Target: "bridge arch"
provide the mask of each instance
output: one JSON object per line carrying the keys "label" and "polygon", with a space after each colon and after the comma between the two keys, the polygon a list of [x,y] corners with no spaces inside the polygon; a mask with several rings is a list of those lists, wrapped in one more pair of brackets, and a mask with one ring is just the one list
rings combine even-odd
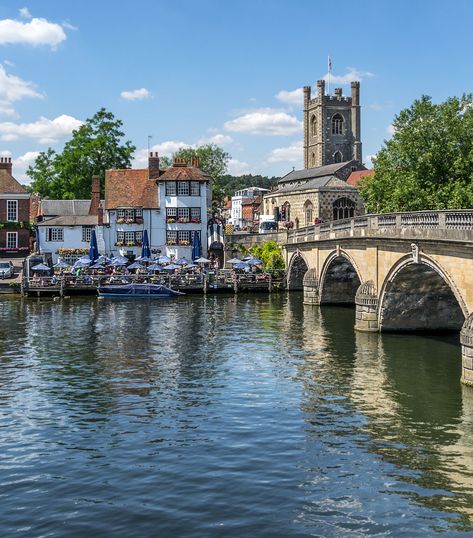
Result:
{"label": "bridge arch", "polygon": [[468,310],[464,300],[450,275],[432,258],[422,253],[416,255],[409,255],[402,257],[389,271],[381,288],[378,305],[378,325],[380,331],[398,331],[402,332],[415,331],[459,331],[468,315]]}
{"label": "bridge arch", "polygon": [[322,268],[320,279],[320,288],[319,292],[320,300],[320,304],[355,304],[355,299],[356,293],[361,283],[360,272],[354,260],[343,250],[337,249],[338,250],[329,255]]}
{"label": "bridge arch", "polygon": [[305,275],[309,268],[309,264],[304,255],[300,251],[296,251],[293,255],[289,263],[287,274],[287,289],[293,291],[303,291],[303,280]]}

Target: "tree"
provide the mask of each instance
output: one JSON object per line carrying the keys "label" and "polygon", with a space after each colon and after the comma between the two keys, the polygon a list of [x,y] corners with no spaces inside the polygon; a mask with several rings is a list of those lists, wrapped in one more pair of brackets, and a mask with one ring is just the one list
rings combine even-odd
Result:
{"label": "tree", "polygon": [[428,209],[473,208],[473,94],[447,99],[444,103],[434,104],[429,96],[423,96],[414,102],[411,107],[400,112],[393,122],[394,135],[387,141],[377,155],[374,164],[375,175],[361,182],[360,193],[369,212],[386,212],[411,211]]}
{"label": "tree", "polygon": [[177,158],[184,159],[187,164],[191,164],[192,158],[197,157],[200,162],[200,168],[212,178],[212,194],[214,206],[219,206],[223,204],[223,200],[224,194],[220,184],[221,178],[226,172],[228,164],[231,156],[221,148],[214,144],[208,144],[195,148],[182,148],[173,154],[173,160]]}
{"label": "tree", "polygon": [[85,123],[72,133],[72,138],[65,145],[61,154],[55,154],[50,148],[46,154],[42,153],[28,170],[27,175],[32,178],[31,189],[41,195],[57,198],[71,199],[75,198],[84,199],[91,198],[91,177],[98,174],[101,178],[102,192],[104,188],[105,170],[113,168],[127,168],[131,166],[131,159],[136,148],[128,141],[121,143],[125,133],[121,130],[123,124],[121,120],[117,120],[112,113],[102,107],[92,118],[88,118]]}
{"label": "tree", "polygon": [[255,245],[247,249],[244,245],[240,245],[240,251],[246,255],[250,254],[256,258],[261,259],[263,267],[266,270],[274,271],[285,270],[285,262],[282,253],[281,246],[275,241],[269,240],[260,245]]}

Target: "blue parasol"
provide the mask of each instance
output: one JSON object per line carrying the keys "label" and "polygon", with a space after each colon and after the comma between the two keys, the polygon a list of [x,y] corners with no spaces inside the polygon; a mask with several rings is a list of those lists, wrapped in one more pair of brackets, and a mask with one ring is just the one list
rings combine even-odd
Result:
{"label": "blue parasol", "polygon": [[161,265],[155,264],[153,264],[148,266],[148,271],[161,271],[163,269]]}
{"label": "blue parasol", "polygon": [[158,262],[161,264],[169,263],[171,260],[171,258],[165,255],[158,257]]}
{"label": "blue parasol", "polygon": [[250,265],[261,265],[262,261],[260,259],[254,258],[250,258],[252,259],[249,259],[245,262],[248,263]]}
{"label": "blue parasol", "polygon": [[31,268],[32,271],[50,271],[50,267],[42,263],[36,265]]}
{"label": "blue parasol", "polygon": [[194,232],[193,236],[192,251],[192,260],[194,261],[198,258],[200,257],[201,246],[199,233],[195,232]]}
{"label": "blue parasol", "polygon": [[57,268],[66,268],[70,267],[70,264],[67,263],[61,260],[60,260],[52,267]]}
{"label": "blue parasol", "polygon": [[176,269],[180,269],[181,267],[178,265],[172,264],[170,264],[165,267],[162,269],[172,271]]}
{"label": "blue parasol", "polygon": [[180,258],[174,262],[175,264],[180,265],[184,265],[190,263],[188,262],[190,261],[185,258]]}
{"label": "blue parasol", "polygon": [[137,262],[134,263],[128,266],[128,269],[140,269],[144,267],[143,265]]}
{"label": "blue parasol", "polygon": [[99,256],[96,234],[96,233],[94,229],[91,232],[90,246],[89,255],[90,260],[92,261],[96,260]]}
{"label": "blue parasol", "polygon": [[143,233],[142,248],[141,257],[144,258],[150,258],[151,255],[149,243],[148,234],[147,230],[145,229]]}

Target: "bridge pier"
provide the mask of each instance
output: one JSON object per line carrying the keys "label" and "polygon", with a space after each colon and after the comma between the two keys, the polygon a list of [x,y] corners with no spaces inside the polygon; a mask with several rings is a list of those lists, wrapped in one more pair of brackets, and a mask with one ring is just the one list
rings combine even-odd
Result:
{"label": "bridge pier", "polygon": [[464,323],[460,335],[462,359],[462,371],[461,382],[467,385],[473,386],[473,314],[470,314]]}
{"label": "bridge pier", "polygon": [[303,303],[309,305],[320,305],[320,300],[319,289],[318,284],[317,273],[316,269],[309,269],[305,274],[303,280]]}
{"label": "bridge pier", "polygon": [[378,299],[374,283],[371,279],[358,287],[355,299],[356,310],[355,323],[355,330],[366,332],[378,332],[379,328],[378,323],[377,309],[378,305]]}

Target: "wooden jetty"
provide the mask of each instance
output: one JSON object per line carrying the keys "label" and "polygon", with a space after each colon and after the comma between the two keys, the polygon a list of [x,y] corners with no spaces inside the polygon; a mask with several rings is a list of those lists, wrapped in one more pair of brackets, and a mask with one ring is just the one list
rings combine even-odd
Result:
{"label": "wooden jetty", "polygon": [[30,278],[23,281],[21,290],[23,295],[35,297],[50,296],[96,295],[98,286],[110,284],[150,283],[159,284],[189,294],[200,294],[254,292],[271,292],[275,289],[283,289],[284,278],[275,278],[269,273],[236,273],[230,270],[221,270],[215,272],[180,274],[159,274],[155,276],[141,275],[115,275],[111,276],[97,275],[73,276],[41,277]]}

